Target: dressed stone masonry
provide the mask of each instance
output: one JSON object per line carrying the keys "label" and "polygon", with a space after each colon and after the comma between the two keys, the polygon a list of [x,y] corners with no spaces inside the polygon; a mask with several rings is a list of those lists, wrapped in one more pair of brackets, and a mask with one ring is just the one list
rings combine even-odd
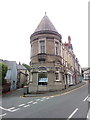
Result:
{"label": "dressed stone masonry", "polygon": [[78,61],[73,52],[73,48],[71,43],[71,39],[69,35],[68,38],[68,43],[62,43],[62,36],[58,32],[54,26],[49,19],[47,15],[45,15],[42,19],[40,23],[34,32],[30,37],[31,51],[31,60],[30,64],[32,68],[30,73],[31,79],[30,77],[29,92],[33,92],[48,91],[53,91],[65,89],[71,85],[75,85],[75,84],[79,83],[80,70],[80,66]]}

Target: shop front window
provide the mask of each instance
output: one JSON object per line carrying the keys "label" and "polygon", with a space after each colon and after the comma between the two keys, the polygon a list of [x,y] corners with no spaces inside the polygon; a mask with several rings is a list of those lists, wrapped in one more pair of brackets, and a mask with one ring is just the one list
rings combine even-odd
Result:
{"label": "shop front window", "polygon": [[47,85],[48,83],[47,73],[45,72],[41,72],[43,73],[38,73],[38,85]]}

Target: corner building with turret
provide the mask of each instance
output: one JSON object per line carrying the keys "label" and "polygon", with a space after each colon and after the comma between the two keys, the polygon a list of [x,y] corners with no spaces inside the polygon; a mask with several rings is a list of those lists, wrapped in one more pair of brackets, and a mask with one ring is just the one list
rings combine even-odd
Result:
{"label": "corner building with turret", "polygon": [[42,19],[38,26],[34,32],[30,37],[31,51],[31,60],[30,64],[31,66],[30,77],[31,75],[29,87],[29,92],[33,92],[38,93],[36,92],[51,91],[55,91],[64,89],[70,86],[71,85],[78,84],[79,82],[80,70],[80,66],[73,52],[72,45],[70,39],[71,41],[70,35],[68,38],[68,43],[62,43],[62,36],[58,32],[54,26],[51,22],[47,15],[45,15]]}

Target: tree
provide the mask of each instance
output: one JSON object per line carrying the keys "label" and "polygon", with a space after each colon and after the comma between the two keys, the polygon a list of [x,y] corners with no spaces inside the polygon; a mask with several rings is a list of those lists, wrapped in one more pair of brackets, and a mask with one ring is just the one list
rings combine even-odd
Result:
{"label": "tree", "polygon": [[0,62],[0,85],[7,83],[6,82],[5,78],[7,71],[7,65],[3,63]]}
{"label": "tree", "polygon": [[31,68],[29,65],[25,64],[22,65],[30,72]]}

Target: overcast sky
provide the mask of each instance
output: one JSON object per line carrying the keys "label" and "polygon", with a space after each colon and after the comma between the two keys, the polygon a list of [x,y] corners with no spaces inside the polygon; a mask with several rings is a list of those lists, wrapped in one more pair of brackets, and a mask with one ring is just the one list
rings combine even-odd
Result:
{"label": "overcast sky", "polygon": [[80,63],[81,67],[87,67],[88,65],[88,0],[1,0],[0,3],[0,59],[8,60],[13,61],[29,64],[30,60],[30,36],[34,31],[38,25],[45,14],[46,11],[47,13],[47,15],[57,30],[62,36],[62,42],[67,42],[68,35],[72,36],[71,37],[71,41],[73,45],[73,50]]}

